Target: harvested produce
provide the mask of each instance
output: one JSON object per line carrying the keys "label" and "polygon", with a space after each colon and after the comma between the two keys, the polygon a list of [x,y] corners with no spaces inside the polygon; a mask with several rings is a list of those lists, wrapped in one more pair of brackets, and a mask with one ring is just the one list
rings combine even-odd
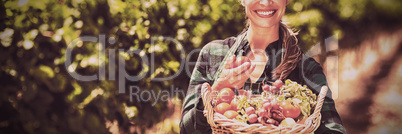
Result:
{"label": "harvested produce", "polygon": [[218,96],[217,95],[218,104],[223,103],[231,103],[231,102],[234,97],[234,95],[235,95],[233,90],[229,88],[224,88],[220,90]]}
{"label": "harvested produce", "polygon": [[281,80],[277,80],[270,85],[267,84],[262,86],[263,92],[259,95],[251,95],[251,91],[243,90],[237,90],[237,96],[231,88],[225,88],[220,90],[216,98],[217,105],[213,108],[216,112],[222,114],[229,119],[235,119],[242,122],[251,124],[258,123],[265,125],[273,125],[294,126],[296,122],[303,122],[311,113],[316,104],[316,95],[306,86],[302,86],[297,83],[287,79],[284,84]]}
{"label": "harvested produce", "polygon": [[221,103],[217,105],[215,109],[215,111],[219,113],[224,114],[226,111],[231,110],[231,106],[227,103]]}
{"label": "harvested produce", "polygon": [[224,115],[226,117],[229,119],[233,119],[237,117],[238,115],[239,114],[235,111],[233,110],[229,110],[225,112]]}

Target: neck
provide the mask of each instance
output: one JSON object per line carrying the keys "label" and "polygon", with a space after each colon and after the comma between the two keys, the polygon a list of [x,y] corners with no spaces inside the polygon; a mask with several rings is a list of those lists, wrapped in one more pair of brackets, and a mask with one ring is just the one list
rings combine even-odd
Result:
{"label": "neck", "polygon": [[265,50],[266,47],[271,43],[279,39],[279,25],[272,26],[268,28],[264,28],[252,25],[251,23],[247,32],[247,40],[249,41],[251,50],[257,50],[257,49],[261,50]]}

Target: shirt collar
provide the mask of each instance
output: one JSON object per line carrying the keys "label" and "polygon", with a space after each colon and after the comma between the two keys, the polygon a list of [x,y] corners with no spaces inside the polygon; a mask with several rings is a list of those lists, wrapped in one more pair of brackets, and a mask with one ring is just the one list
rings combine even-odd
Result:
{"label": "shirt collar", "polygon": [[[282,41],[278,40],[276,40],[268,45],[265,50],[266,54],[270,57],[272,56],[270,55],[283,55],[281,54],[285,51],[282,51]],[[236,55],[246,56],[247,54],[250,50],[250,46],[248,41],[247,40],[243,40],[240,45],[238,49],[236,51]],[[277,57],[279,56],[275,56],[273,57]]]}

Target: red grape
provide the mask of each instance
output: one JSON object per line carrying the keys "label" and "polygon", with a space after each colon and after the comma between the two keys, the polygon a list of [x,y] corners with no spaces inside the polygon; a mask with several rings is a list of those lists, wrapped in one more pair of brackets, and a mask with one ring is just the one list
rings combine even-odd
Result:
{"label": "red grape", "polygon": [[279,90],[282,85],[283,87],[283,82],[280,80],[276,80],[273,84],[273,86],[277,87]]}
{"label": "red grape", "polygon": [[257,115],[255,114],[250,114],[248,117],[250,123],[254,123],[257,122]]}
{"label": "red grape", "polygon": [[263,104],[263,108],[266,110],[268,110],[268,111],[272,109],[272,107],[271,103],[267,102]]}
{"label": "red grape", "polygon": [[246,114],[248,115],[255,114],[255,109],[252,107],[248,107],[244,110],[246,110]]}
{"label": "red grape", "polygon": [[270,91],[270,86],[269,85],[265,85],[262,87],[264,91]]}

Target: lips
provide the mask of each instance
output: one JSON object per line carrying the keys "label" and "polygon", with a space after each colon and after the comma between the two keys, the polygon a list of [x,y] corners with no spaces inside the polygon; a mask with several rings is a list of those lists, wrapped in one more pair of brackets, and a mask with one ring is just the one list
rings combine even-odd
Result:
{"label": "lips", "polygon": [[265,18],[273,16],[276,12],[278,10],[274,9],[272,10],[255,10],[254,12],[260,17]]}

